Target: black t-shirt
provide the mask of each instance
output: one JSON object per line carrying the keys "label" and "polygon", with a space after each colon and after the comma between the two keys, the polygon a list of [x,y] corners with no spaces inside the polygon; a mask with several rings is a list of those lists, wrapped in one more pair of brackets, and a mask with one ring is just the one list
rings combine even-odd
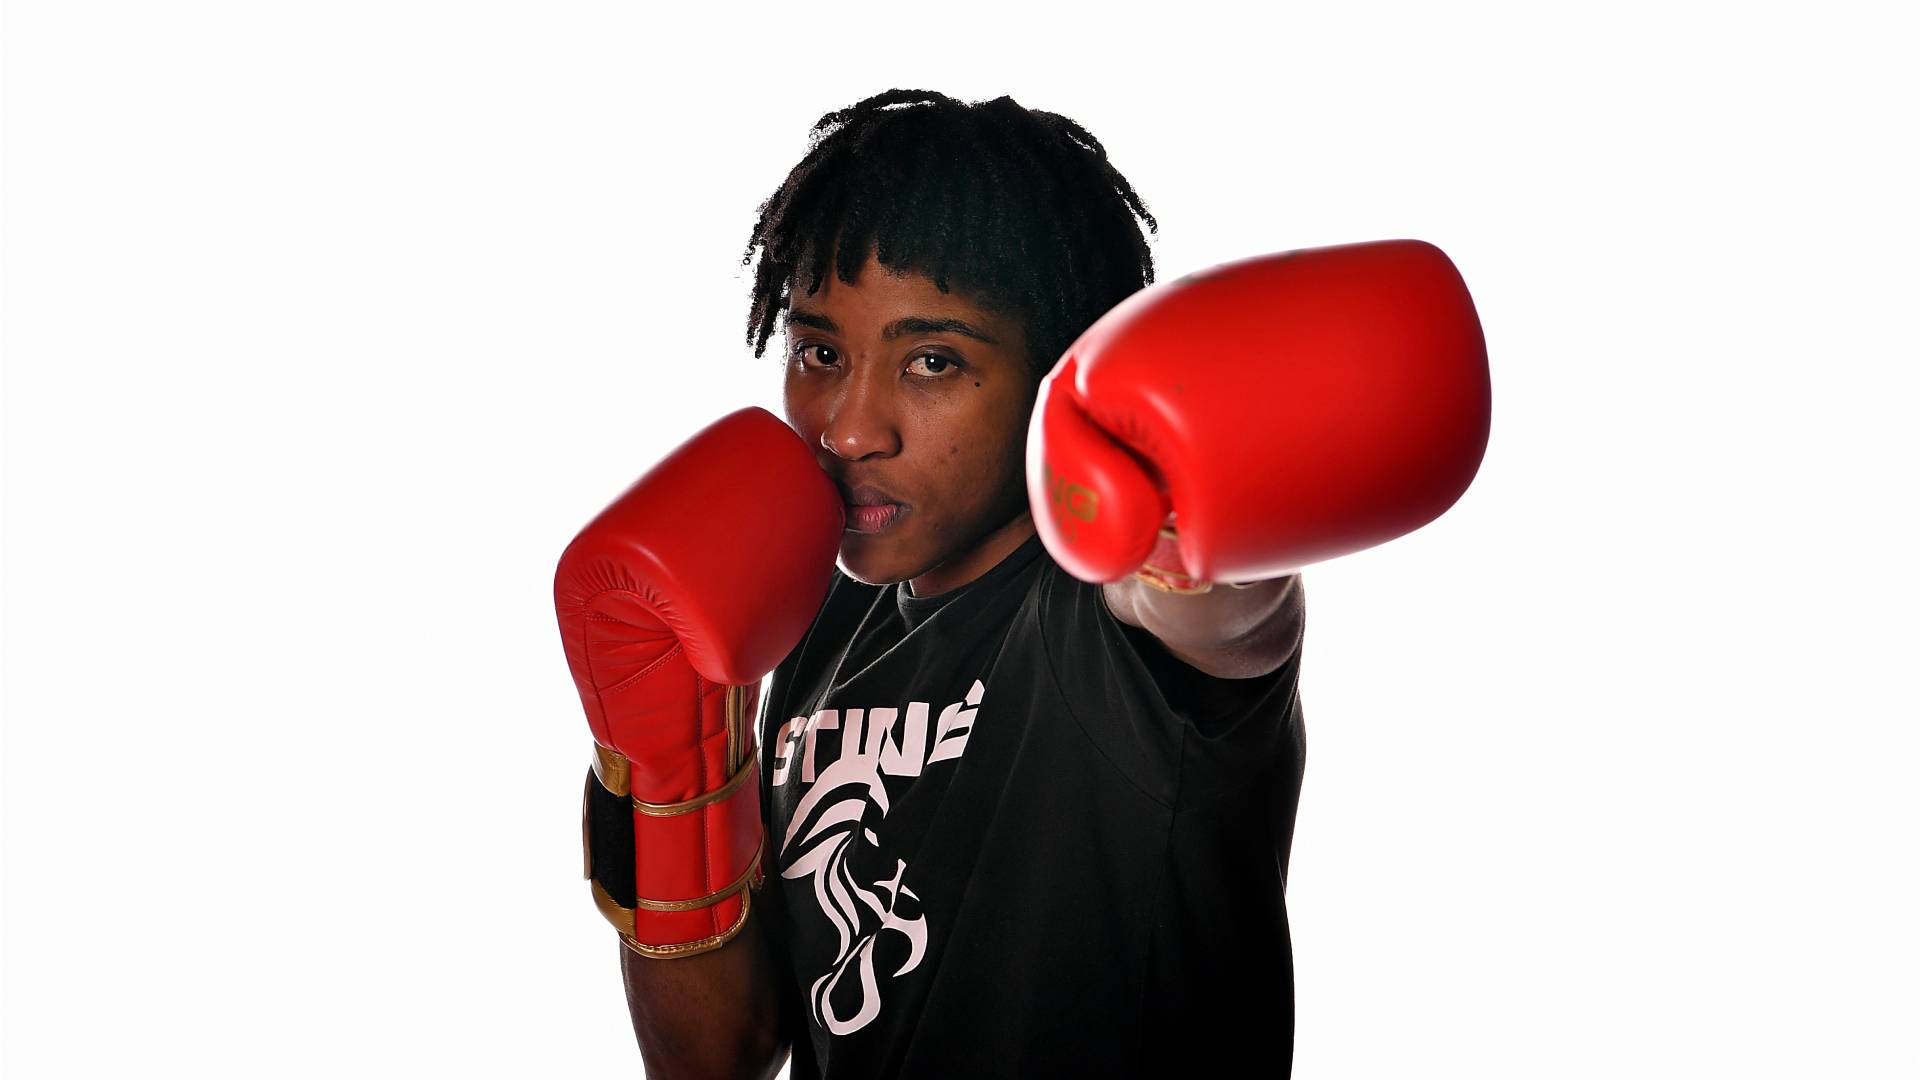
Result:
{"label": "black t-shirt", "polygon": [[793,1079],[1146,1073],[1231,1062],[1260,1076],[1290,1073],[1294,1025],[1292,959],[1283,890],[1306,750],[1297,686],[1299,652],[1273,673],[1244,681],[1211,677],[1172,657],[1153,637],[1114,618],[1099,587],[1066,574],[1035,536],[973,582],[935,597],[913,598],[904,585],[868,586],[838,573],[808,635],[773,674],[759,731],[769,879],[753,901],[782,963],[783,992],[806,1029],[793,1031]]}

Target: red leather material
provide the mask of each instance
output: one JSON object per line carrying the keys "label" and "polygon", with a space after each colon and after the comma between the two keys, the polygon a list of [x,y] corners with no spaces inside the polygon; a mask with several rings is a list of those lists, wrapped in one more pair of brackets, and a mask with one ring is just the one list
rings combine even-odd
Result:
{"label": "red leather material", "polygon": [[1077,359],[1071,351],[1044,383],[1034,411],[1035,434],[1030,439],[1029,485],[1036,462],[1040,471],[1041,494],[1029,491],[1036,522],[1050,551],[1063,567],[1086,580],[1111,581],[1125,576],[1144,563],[1156,544],[1159,527],[1168,515],[1168,501],[1149,465],[1130,454],[1124,442],[1112,437],[1091,418],[1077,386]]}
{"label": "red leather material", "polygon": [[[583,529],[563,553],[555,574],[555,603],[565,654],[596,742],[628,758],[632,799],[651,804],[680,804],[720,790],[736,773],[754,768],[752,733],[759,681],[799,642],[825,597],[844,529],[842,497],[802,439],[770,412],[748,407],[714,422],[655,466]],[[761,841],[759,783],[750,775],[727,797],[673,817],[634,811],[635,887],[644,904],[634,912],[635,938],[651,947],[691,942],[725,931],[739,919],[741,894],[688,911],[647,911],[643,901],[698,900],[728,887],[750,868]],[[740,687],[731,740],[728,721],[728,686]]]}
{"label": "red leather material", "polygon": [[1029,435],[1028,484],[1037,527],[1055,560],[1084,581],[1118,581],[1144,563],[1169,510],[1176,512],[1180,562],[1197,579],[1241,581],[1275,577],[1409,533],[1443,514],[1466,490],[1478,469],[1490,434],[1491,391],[1483,334],[1466,284],[1444,252],[1419,240],[1395,240],[1271,254],[1229,263],[1136,293],[1088,328],[1042,384]]}

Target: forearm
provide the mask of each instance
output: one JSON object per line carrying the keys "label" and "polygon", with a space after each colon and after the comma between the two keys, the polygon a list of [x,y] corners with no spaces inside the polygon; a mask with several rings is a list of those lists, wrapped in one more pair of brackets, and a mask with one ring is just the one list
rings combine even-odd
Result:
{"label": "forearm", "polygon": [[620,945],[622,971],[630,1013],[648,1077],[658,1080],[715,1080],[740,1077],[773,1078],[790,1050],[781,1022],[776,970],[759,912],[751,912],[737,935],[721,948],[691,956],[668,959],[646,957]]}
{"label": "forearm", "polygon": [[1174,593],[1156,589],[1135,577],[1106,585],[1108,605],[1120,620],[1150,632],[1175,656],[1207,673],[1221,677],[1242,678],[1263,674],[1285,663],[1299,643],[1304,619],[1304,588],[1299,573],[1250,583],[1238,588],[1220,585],[1201,593]]}

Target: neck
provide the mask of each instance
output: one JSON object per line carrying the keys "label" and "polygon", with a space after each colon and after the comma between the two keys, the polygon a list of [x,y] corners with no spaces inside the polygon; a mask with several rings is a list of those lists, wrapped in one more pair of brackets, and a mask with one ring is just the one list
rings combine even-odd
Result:
{"label": "neck", "polygon": [[998,564],[1036,533],[1030,511],[1023,511],[1009,522],[990,533],[969,551],[955,556],[907,582],[908,594],[916,599],[935,596],[972,582]]}

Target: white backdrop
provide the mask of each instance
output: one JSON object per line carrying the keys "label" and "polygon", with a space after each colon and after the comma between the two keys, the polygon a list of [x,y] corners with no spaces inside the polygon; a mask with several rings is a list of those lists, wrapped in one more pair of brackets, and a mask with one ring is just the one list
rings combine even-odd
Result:
{"label": "white backdrop", "polygon": [[1289,893],[1298,967],[1298,1077],[1916,1076],[1920,992],[1915,575],[1916,17],[1912,5],[1544,5],[1178,4],[1054,16],[1035,3],[641,11],[638,4],[11,2],[5,11],[5,1056],[10,1076],[600,1075],[639,1068],[609,932],[580,881],[578,802],[590,742],[554,631],[550,574],[571,533],[672,445],[740,403],[779,409],[778,361],[744,347],[747,233],[821,114],[895,85],[1017,100],[1085,123],[1159,216],[1162,279],[1259,251],[1410,235],[1447,249],[1477,297],[1494,367],[1494,435],[1477,484],[1446,517],[1404,540],[1312,570],[1302,687],[1310,748]]}

